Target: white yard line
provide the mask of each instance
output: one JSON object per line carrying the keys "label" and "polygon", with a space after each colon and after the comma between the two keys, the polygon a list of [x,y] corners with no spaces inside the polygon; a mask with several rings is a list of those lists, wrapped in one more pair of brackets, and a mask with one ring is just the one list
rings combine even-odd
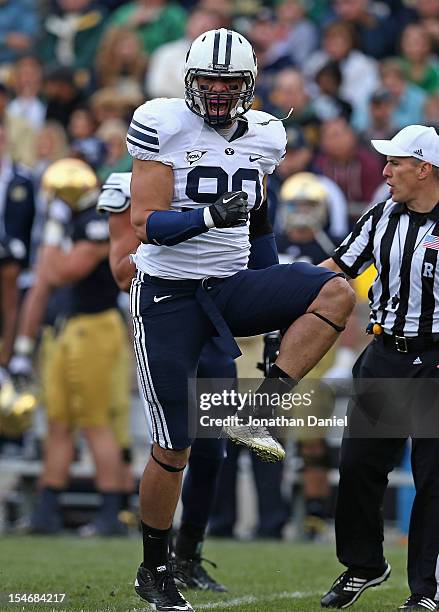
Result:
{"label": "white yard line", "polygon": [[262,596],[258,597],[254,596],[245,596],[228,600],[220,601],[204,604],[195,604],[195,610],[203,610],[226,609],[237,607],[243,605],[267,603],[278,600],[293,599],[300,599],[313,596],[321,596],[321,592],[302,592],[298,591],[292,592],[285,592],[274,593],[268,596]]}
{"label": "white yard line", "polygon": [[[321,597],[324,591],[312,591],[306,592],[296,591],[292,592],[282,591],[283,592],[274,593],[270,595],[257,597],[252,595],[235,598],[228,600],[212,602],[213,603],[195,604],[192,602],[196,611],[201,610],[219,610],[236,608],[242,605],[259,604],[269,603],[280,600],[289,600],[302,599],[308,597]],[[141,609],[135,608],[130,612],[150,612],[151,608],[142,608]],[[388,584],[380,585],[380,591],[389,589],[390,588]],[[406,586],[405,582],[401,581],[396,584]],[[185,590],[185,594],[190,601],[190,597]]]}

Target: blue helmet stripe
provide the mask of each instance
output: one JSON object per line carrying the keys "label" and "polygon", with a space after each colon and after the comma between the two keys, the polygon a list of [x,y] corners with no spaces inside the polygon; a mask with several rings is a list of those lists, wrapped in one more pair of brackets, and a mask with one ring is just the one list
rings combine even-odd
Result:
{"label": "blue helmet stripe", "polygon": [[213,58],[212,62],[214,68],[218,63],[219,50],[220,38],[220,31],[216,31],[215,34],[214,39]]}
{"label": "blue helmet stripe", "polygon": [[228,29],[226,42],[225,59],[225,66],[228,68],[230,64],[231,57],[232,43],[232,32]]}

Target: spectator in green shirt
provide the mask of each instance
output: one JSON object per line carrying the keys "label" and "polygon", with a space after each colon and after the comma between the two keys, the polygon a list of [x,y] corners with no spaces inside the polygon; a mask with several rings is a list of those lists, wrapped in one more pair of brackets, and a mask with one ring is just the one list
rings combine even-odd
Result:
{"label": "spectator in green shirt", "polygon": [[439,91],[439,62],[432,52],[432,42],[429,34],[422,24],[409,24],[404,30],[401,38],[402,64],[406,78],[411,82],[424,90],[427,94],[433,94]]}
{"label": "spectator in green shirt", "polygon": [[97,171],[98,177],[103,184],[112,172],[131,172],[132,166],[132,159],[126,148],[126,138],[127,126],[123,121],[116,119],[110,119],[102,123],[97,132],[97,136],[106,144],[107,154],[105,159]]}
{"label": "spectator in green shirt", "polygon": [[152,53],[157,48],[164,43],[176,40],[184,36],[187,15],[185,10],[177,4],[167,2],[167,0],[134,0],[134,1],[122,6],[113,13],[108,23],[111,26],[120,26],[134,29],[142,42],[143,47],[148,54]]}
{"label": "spectator in green shirt", "polygon": [[44,64],[56,64],[69,67],[73,69],[76,82],[83,88],[88,86],[90,78],[90,69],[93,64],[101,36],[104,30],[107,11],[103,5],[97,5],[91,0],[56,0],[53,9],[47,16],[42,25],[42,38],[38,49],[40,58]]}

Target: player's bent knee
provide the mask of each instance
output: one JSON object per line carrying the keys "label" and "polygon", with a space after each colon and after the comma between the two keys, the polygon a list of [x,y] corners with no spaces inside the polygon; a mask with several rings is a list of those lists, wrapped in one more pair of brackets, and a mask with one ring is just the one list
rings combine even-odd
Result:
{"label": "player's bent knee", "polygon": [[335,312],[343,315],[348,316],[354,308],[356,299],[354,291],[346,280],[339,276],[331,279],[324,285],[319,293],[317,298],[314,302],[312,310],[315,310],[317,306],[321,306],[328,312]]}

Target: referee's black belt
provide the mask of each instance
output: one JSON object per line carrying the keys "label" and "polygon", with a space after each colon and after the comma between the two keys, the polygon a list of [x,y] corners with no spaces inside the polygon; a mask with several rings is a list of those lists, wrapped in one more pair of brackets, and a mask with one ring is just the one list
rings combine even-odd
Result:
{"label": "referee's black belt", "polygon": [[434,334],[426,336],[408,337],[383,333],[379,335],[375,335],[375,341],[382,342],[387,347],[392,348],[398,352],[403,353],[408,353],[431,349],[435,348],[439,349],[439,334]]}

